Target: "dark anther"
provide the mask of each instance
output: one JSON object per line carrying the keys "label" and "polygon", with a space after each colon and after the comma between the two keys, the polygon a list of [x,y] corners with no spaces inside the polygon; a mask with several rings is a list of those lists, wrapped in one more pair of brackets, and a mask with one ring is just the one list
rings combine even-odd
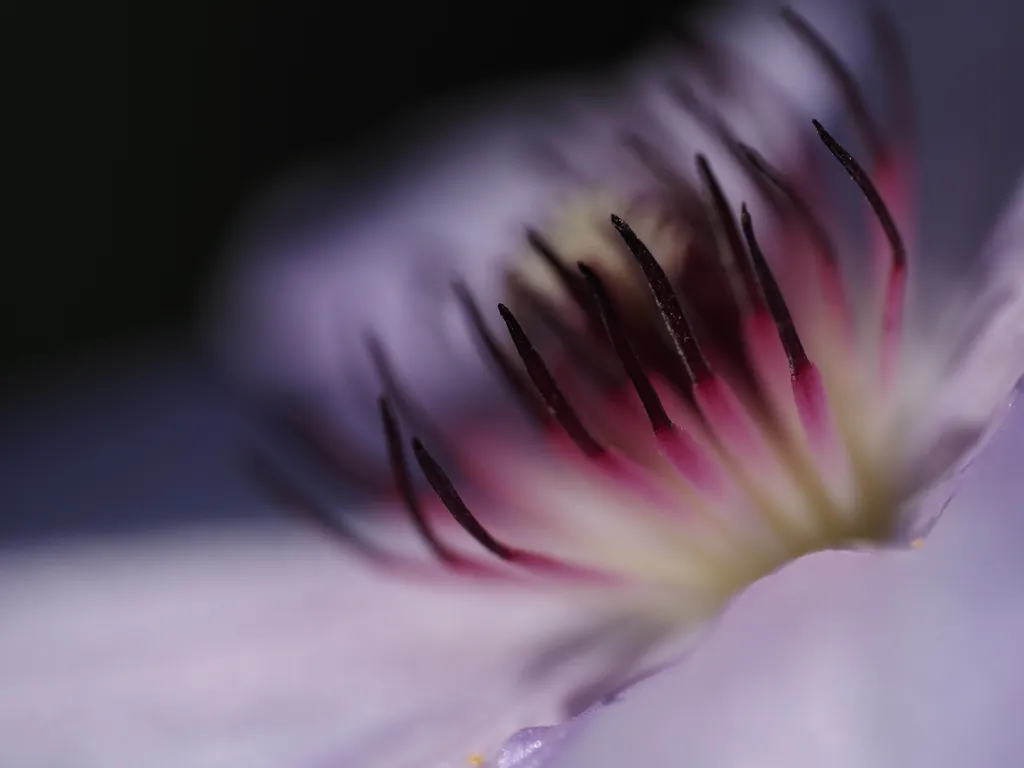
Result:
{"label": "dark anther", "polygon": [[559,281],[582,311],[589,321],[594,322],[598,320],[590,295],[553,247],[535,230],[529,229],[526,233],[527,242],[536,253],[540,255],[554,272]]}
{"label": "dark anther", "polygon": [[534,390],[524,378],[521,372],[505,350],[499,346],[487,327],[478,306],[465,285],[460,282],[454,282],[453,289],[459,303],[485,351],[500,375],[529,414],[542,424],[549,421],[548,415]]}
{"label": "dark anther", "polygon": [[580,262],[578,268],[592,291],[605,328],[613,348],[618,356],[638,395],[656,433],[671,429],[673,425],[655,389],[646,374],[631,344],[610,298],[602,282],[595,272],[584,263]]}
{"label": "dark anther", "polygon": [[386,440],[389,459],[394,481],[408,513],[418,534],[432,552],[442,561],[449,562],[455,559],[451,552],[437,539],[424,514],[415,493],[406,463],[401,434],[387,397],[380,397],[379,402],[380,416]]}
{"label": "dark anther", "polygon": [[837,83],[847,107],[872,157],[879,158],[886,153],[886,144],[880,131],[871,116],[863,94],[854,76],[843,63],[834,49],[805,18],[788,7],[782,10],[782,18],[790,27],[821,60]]}
{"label": "dark anther", "polygon": [[823,258],[830,264],[836,264],[836,252],[834,244],[825,227],[821,223],[806,200],[785,179],[782,173],[773,167],[755,150],[745,145],[740,145],[746,162],[776,188],[791,206],[801,220],[820,251]]}
{"label": "dark anther", "polygon": [[[677,80],[669,83],[669,91],[679,102],[683,108],[687,111],[716,137],[721,144],[741,167],[745,167],[745,159],[743,153],[743,146],[725,120],[717,112],[700,100],[687,85]],[[757,175],[752,175],[751,180],[766,197],[771,200],[770,190],[766,185],[764,179]]]}
{"label": "dark anther", "polygon": [[598,340],[583,332],[576,330],[566,319],[563,313],[538,291],[513,278],[510,283],[517,299],[522,302],[524,311],[528,316],[537,320],[550,332],[583,373],[589,377],[597,387],[605,391],[617,391],[623,383],[620,367]]}
{"label": "dark anther", "polygon": [[441,467],[432,457],[420,441],[413,437],[412,445],[415,456],[429,484],[456,521],[468,534],[486,549],[503,560],[515,560],[516,551],[496,540],[479,522],[470,511],[459,495],[450,479]]}
{"label": "dark anther", "polygon": [[699,346],[669,279],[648,248],[622,219],[612,213],[611,218],[612,223],[633,255],[639,263],[681,360],[692,382],[699,383],[710,379],[712,375],[710,367]]}
{"label": "dark anther", "polygon": [[889,211],[876,188],[868,175],[857,162],[826,130],[818,121],[814,119],[813,123],[822,141],[833,155],[843,166],[860,189],[876,216],[891,247],[894,267],[903,267],[906,262],[906,251],[901,236]]}
{"label": "dark anther", "polygon": [[396,376],[392,365],[379,339],[371,333],[367,333],[365,339],[370,356],[383,390],[401,415],[406,419],[413,429],[426,437],[430,443],[444,455],[448,455],[447,446],[440,431],[429,417],[408,395]]}
{"label": "dark anther", "polygon": [[742,285],[735,285],[734,289],[741,291],[741,309],[745,305],[755,309],[761,301],[756,278],[750,267],[734,214],[722,189],[705,156],[699,154],[696,159],[699,174],[710,198],[711,207],[718,227],[725,240],[725,248],[720,248],[719,253],[728,252],[732,260],[724,265],[731,283],[737,274]]}
{"label": "dark anther", "polygon": [[751,259],[762,289],[767,306],[775,323],[783,347],[786,353],[792,375],[796,374],[810,364],[783,296],[758,243],[754,231],[750,214],[744,203],[741,208],[741,226],[751,255]]}
{"label": "dark anther", "polygon": [[517,320],[505,304],[499,304],[498,308],[530,378],[549,411],[584,454],[593,459],[605,455],[605,449],[586,429],[558,386],[541,357],[531,343]]}

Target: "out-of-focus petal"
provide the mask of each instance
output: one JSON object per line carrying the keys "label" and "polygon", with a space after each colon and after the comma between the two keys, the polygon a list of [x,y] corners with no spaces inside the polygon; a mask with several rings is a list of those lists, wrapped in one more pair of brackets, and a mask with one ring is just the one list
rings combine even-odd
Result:
{"label": "out-of-focus petal", "polygon": [[622,702],[595,712],[548,768],[616,768],[623,765],[695,764],[707,768],[817,768],[822,765],[855,768],[890,765],[954,768],[966,765],[1015,766],[1024,747],[1016,716],[1024,699],[1024,676],[1017,661],[1024,636],[1024,597],[1020,593],[1021,567],[1016,552],[1024,524],[1015,500],[1022,493],[1017,457],[1024,446],[1024,416],[1015,412],[922,552],[881,554],[821,553],[804,559],[756,585],[738,599],[686,663],[625,693]]}
{"label": "out-of-focus petal", "polygon": [[105,768],[112,766],[289,768],[403,766],[468,766],[474,750],[493,750],[524,722],[557,722],[562,716],[565,696],[615,659],[601,654],[545,665],[542,679],[523,684],[524,666],[541,658],[554,626],[572,629],[573,602],[548,593],[496,593],[464,584],[454,591],[384,580],[344,557],[328,541],[279,529],[257,530],[238,527],[29,549],[0,558],[0,602],[5,628],[0,638],[0,765]]}
{"label": "out-of-focus petal", "polygon": [[942,482],[927,493],[925,517],[932,520],[959,486],[960,477],[1002,423],[1024,373],[1024,185],[1019,186],[983,255],[982,277],[974,291],[959,289],[942,302],[942,313],[928,330],[918,330],[918,335],[927,335],[916,342],[921,352],[916,374],[921,380],[913,390],[935,391],[935,401],[922,400],[935,415],[920,422],[912,440],[930,449],[919,451],[924,460],[914,473],[918,485],[928,486],[942,478]]}

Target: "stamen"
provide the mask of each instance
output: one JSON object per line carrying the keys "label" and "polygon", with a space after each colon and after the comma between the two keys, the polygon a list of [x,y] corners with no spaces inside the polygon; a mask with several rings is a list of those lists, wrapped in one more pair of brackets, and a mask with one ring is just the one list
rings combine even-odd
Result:
{"label": "stamen", "polygon": [[526,305],[525,310],[531,315],[536,317],[550,330],[579,369],[587,374],[600,389],[611,392],[619,391],[623,383],[621,371],[604,348],[587,335],[579,332],[567,323],[563,315],[546,299],[535,290],[510,276],[510,283],[517,297]]}
{"label": "stamen", "polygon": [[784,350],[788,359],[791,375],[796,376],[810,364],[794,324],[784,298],[758,243],[753,229],[751,217],[745,203],[741,206],[741,226],[749,251],[756,275],[768,309],[775,323]]}
{"label": "stamen", "polygon": [[594,271],[583,262],[578,262],[578,268],[592,291],[597,307],[610,341],[638,395],[656,434],[673,429],[673,424],[650,380],[647,376],[629,340],[616,311],[603,283]]}
{"label": "stamen", "polygon": [[759,152],[744,144],[739,144],[745,162],[767,180],[780,192],[802,221],[812,239],[818,247],[822,256],[828,264],[836,265],[836,249],[827,231],[804,198],[785,179],[782,173],[769,164]]}
{"label": "stamen", "polygon": [[458,281],[453,284],[453,289],[458,301],[484,349],[499,374],[509,387],[515,397],[519,400],[530,416],[543,425],[551,420],[538,399],[535,391],[524,378],[504,349],[500,347],[487,327],[477,304],[465,285]]}
{"label": "stamen", "polygon": [[680,358],[692,383],[696,385],[713,378],[710,366],[697,342],[690,324],[686,318],[680,303],[667,276],[647,247],[621,218],[612,213],[611,218],[612,223],[643,270],[645,277]]}
{"label": "stamen", "polygon": [[482,546],[500,559],[507,561],[515,559],[516,551],[495,539],[479,522],[464,503],[447,474],[431,456],[419,439],[413,437],[412,444],[414,454],[429,484],[459,525]]}
{"label": "stamen", "polygon": [[366,333],[365,342],[383,390],[395,405],[399,413],[405,417],[416,431],[426,436],[431,444],[445,455],[450,455],[447,444],[440,431],[426,414],[408,395],[397,379],[393,368],[381,342],[373,333]]}
{"label": "stamen", "polygon": [[[741,167],[745,167],[744,147],[721,115],[698,98],[689,86],[678,80],[668,82],[669,93],[674,96],[681,106],[714,135],[725,149]],[[770,203],[775,202],[763,178],[753,174],[751,180]]]}
{"label": "stamen", "polygon": [[[640,399],[664,455],[693,486],[705,490],[718,490],[720,481],[718,474],[705,455],[701,447],[691,436],[676,426],[668,415],[658,394],[642,367],[604,285],[596,273],[580,261],[578,268],[592,289],[610,341],[618,356]],[[641,484],[645,484],[633,473],[632,479]]]}
{"label": "stamen", "polygon": [[443,562],[451,564],[459,559],[438,539],[422,510],[412,484],[405,458],[400,430],[387,398],[382,396],[379,400],[380,415],[386,440],[392,474],[400,495],[417,533],[433,553]]}
{"label": "stamen", "polygon": [[862,139],[867,147],[872,158],[879,162],[887,154],[886,145],[881,132],[872,118],[862,91],[852,73],[844,64],[833,47],[823,38],[805,18],[790,8],[784,8],[781,12],[782,19],[821,60],[835,80]]}
{"label": "stamen", "polygon": [[891,262],[882,298],[881,335],[882,339],[881,360],[881,374],[883,381],[887,382],[891,379],[898,355],[898,346],[901,333],[903,303],[906,279],[906,249],[899,231],[889,210],[869,176],[856,161],[824,128],[817,120],[813,123],[822,141],[833,155],[843,166],[860,189],[873,211],[891,250]]}
{"label": "stamen", "polygon": [[816,119],[812,122],[822,141],[833,155],[841,164],[859,188],[872,209],[882,229],[891,248],[893,265],[897,268],[903,268],[906,262],[906,251],[901,236],[885,203],[869,176],[852,156]]}
{"label": "stamen", "polygon": [[599,324],[596,309],[593,304],[592,298],[564,261],[547,240],[534,230],[528,229],[526,233],[527,242],[543,259],[555,273],[558,279],[570,296],[583,312],[589,323],[595,326]]}
{"label": "stamen", "polygon": [[908,151],[915,134],[915,122],[912,93],[910,66],[898,32],[889,14],[876,6],[871,15],[872,27],[883,62],[884,82],[883,102],[886,116],[895,135],[893,152],[873,169],[876,185],[892,210],[896,221],[912,232],[911,201],[913,197],[912,187],[914,179],[912,152]]}
{"label": "stamen", "polygon": [[517,351],[525,366],[529,376],[552,416],[556,419],[580,450],[589,458],[599,458],[606,455],[606,450],[586,429],[553,378],[543,360],[530,341],[512,312],[503,304],[498,304],[499,311],[505,322]]}
{"label": "stamen", "polygon": [[418,439],[412,438],[413,452],[429,484],[457,523],[478,543],[501,560],[522,567],[539,574],[588,582],[609,580],[607,574],[581,567],[538,553],[509,546],[495,538],[470,511],[446,473]]}
{"label": "stamen", "polygon": [[[745,310],[744,314],[760,310],[762,302],[756,278],[748,262],[733,212],[724,193],[705,156],[697,155],[698,172],[709,195],[712,209],[725,247],[719,248],[719,256],[725,256],[722,261],[737,294],[741,310]],[[740,282],[736,283],[737,275]]]}

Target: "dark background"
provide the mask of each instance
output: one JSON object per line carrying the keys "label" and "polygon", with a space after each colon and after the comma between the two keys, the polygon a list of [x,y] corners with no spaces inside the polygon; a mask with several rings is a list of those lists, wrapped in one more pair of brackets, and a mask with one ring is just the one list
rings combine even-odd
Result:
{"label": "dark background", "polygon": [[4,12],[8,57],[4,103],[4,178],[8,191],[3,240],[4,279],[0,283],[0,375],[91,350],[98,345],[186,325],[215,263],[224,234],[238,208],[264,183],[304,158],[358,145],[407,112],[467,89],[613,61],[668,24],[683,3],[633,2],[623,7],[576,3],[401,4],[270,0],[243,2],[187,0],[171,3],[133,3],[98,0],[88,3],[16,3]]}

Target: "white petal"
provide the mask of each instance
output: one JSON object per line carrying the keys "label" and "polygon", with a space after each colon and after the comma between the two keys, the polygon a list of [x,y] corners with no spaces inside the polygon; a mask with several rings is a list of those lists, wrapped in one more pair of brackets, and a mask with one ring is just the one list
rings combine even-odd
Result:
{"label": "white petal", "polygon": [[683,665],[627,694],[625,702],[596,713],[551,768],[613,768],[630,765],[694,764],[707,768],[818,768],[823,765],[854,768],[889,765],[953,768],[968,765],[1016,765],[1024,745],[1016,715],[1024,698],[1024,674],[1018,661],[1024,634],[1024,598],[1018,590],[1022,574],[1018,549],[1024,526],[1017,501],[1022,491],[1018,458],[1024,447],[1024,416],[1016,413],[923,551],[879,555],[822,553],[801,561],[756,585],[728,611],[719,626]]}
{"label": "white petal", "polygon": [[[289,531],[231,528],[216,532],[196,532],[53,546],[7,554],[0,561],[0,603],[5,629],[0,635],[0,764],[107,768],[124,765],[247,768],[318,765],[372,767],[463,768],[475,750],[494,749],[510,734],[529,723],[557,722],[566,698],[586,678],[580,669],[552,666],[536,686],[520,686],[523,665],[574,613],[571,603],[537,595],[495,594],[493,588],[450,591],[390,583],[347,560],[330,542]],[[597,667],[613,662],[601,655]]]}
{"label": "white petal", "polygon": [[944,304],[944,315],[930,327],[929,339],[914,339],[909,342],[910,362],[917,366],[917,388],[936,391],[935,401],[922,397],[913,443],[921,459],[915,470],[913,483],[918,487],[955,478],[983,448],[1005,416],[1024,371],[1024,183],[1018,189],[985,252],[985,276],[980,288],[962,288]]}

